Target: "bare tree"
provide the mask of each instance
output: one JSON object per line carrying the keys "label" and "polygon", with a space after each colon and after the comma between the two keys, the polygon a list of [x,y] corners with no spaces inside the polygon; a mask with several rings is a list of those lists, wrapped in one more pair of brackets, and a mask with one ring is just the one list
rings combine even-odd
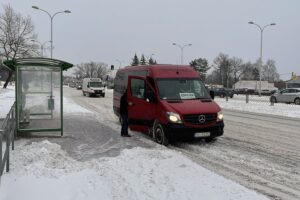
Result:
{"label": "bare tree", "polygon": [[[29,16],[23,17],[20,13],[16,13],[10,5],[4,5],[3,8],[4,12],[0,14],[0,54],[3,60],[13,59],[17,58],[28,57],[33,54],[37,52],[37,45],[31,43],[31,40],[36,40],[37,36],[34,32],[34,27],[31,19]],[[3,86],[5,89],[12,76],[13,72],[9,70],[5,85]]]}
{"label": "bare tree", "polygon": [[268,81],[270,82],[274,82],[279,80],[279,74],[277,72],[276,64],[274,60],[271,59],[267,60],[267,61],[265,65],[263,65],[262,70],[262,80]]}
{"label": "bare tree", "polygon": [[75,74],[78,79],[89,78],[104,78],[107,74],[109,70],[108,69],[108,65],[104,63],[100,62],[101,63],[92,62],[88,62],[90,63],[82,63],[78,65],[76,65],[74,74]]}
{"label": "bare tree", "polygon": [[230,58],[231,68],[232,74],[233,72],[234,83],[236,83],[239,79],[240,77],[243,73],[244,72],[243,67],[243,60],[240,58],[232,57],[234,58]]}
{"label": "bare tree", "polygon": [[224,86],[229,87],[229,85],[230,75],[232,71],[231,64],[229,57],[227,54],[220,53],[214,60],[213,65],[214,68],[217,73],[219,78],[218,83]]}

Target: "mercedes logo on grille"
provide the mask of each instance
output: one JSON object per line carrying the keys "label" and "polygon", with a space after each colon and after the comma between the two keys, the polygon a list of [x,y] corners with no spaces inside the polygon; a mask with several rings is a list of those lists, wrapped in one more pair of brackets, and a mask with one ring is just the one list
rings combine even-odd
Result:
{"label": "mercedes logo on grille", "polygon": [[199,115],[198,120],[201,124],[205,123],[206,120],[205,115]]}

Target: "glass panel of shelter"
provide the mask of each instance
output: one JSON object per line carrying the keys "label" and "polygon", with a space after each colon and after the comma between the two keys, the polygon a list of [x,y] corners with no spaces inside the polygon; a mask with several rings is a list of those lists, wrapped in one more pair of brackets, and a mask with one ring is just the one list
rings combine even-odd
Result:
{"label": "glass panel of shelter", "polygon": [[60,128],[61,126],[61,109],[60,100],[61,90],[60,86],[61,82],[61,69],[58,67],[32,66],[22,66],[18,68],[19,80],[19,92],[18,109],[19,123],[21,129],[43,129],[47,128],[51,129]]}

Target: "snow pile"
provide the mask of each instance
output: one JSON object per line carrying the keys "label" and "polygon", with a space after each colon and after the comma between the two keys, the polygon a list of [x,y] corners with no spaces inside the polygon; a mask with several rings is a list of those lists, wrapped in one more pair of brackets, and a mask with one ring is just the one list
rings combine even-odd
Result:
{"label": "snow pile", "polygon": [[72,200],[83,199],[116,199],[134,199],[138,200],[143,199],[170,199],[174,200],[191,199],[229,199],[258,200],[267,198],[213,173],[196,164],[177,152],[161,147],[157,149],[150,149],[136,148],[128,150],[124,150],[118,157],[110,158],[101,158],[84,162],[80,162],[71,158],[61,149],[59,145],[48,142],[50,141],[34,142],[29,145],[23,140],[17,141],[16,150],[12,152],[11,161],[11,171],[3,176],[0,191],[0,200],[15,200],[19,199],[28,200],[68,199]]}
{"label": "snow pile", "polygon": [[275,103],[272,107],[269,102],[261,102],[251,101],[250,99],[249,103],[246,103],[245,100],[240,100],[230,99],[229,98],[228,103],[225,98],[216,98],[215,100],[221,108],[235,110],[244,111],[257,113],[268,114],[291,117],[300,118],[300,106],[298,105],[292,105],[279,103]]}
{"label": "snow pile", "polygon": [[5,118],[12,106],[15,100],[15,93],[14,86],[9,86],[5,89],[1,88],[0,91],[0,118]]}

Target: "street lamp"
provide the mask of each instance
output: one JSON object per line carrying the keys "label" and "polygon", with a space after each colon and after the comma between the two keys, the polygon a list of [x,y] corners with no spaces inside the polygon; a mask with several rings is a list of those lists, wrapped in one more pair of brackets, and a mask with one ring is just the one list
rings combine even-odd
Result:
{"label": "street lamp", "polygon": [[273,26],[277,24],[274,23],[268,24],[262,27],[261,26],[257,24],[252,21],[251,21],[247,23],[257,26],[259,28],[261,35],[260,51],[259,67],[259,96],[261,96],[261,79],[262,63],[262,52],[263,36],[263,32],[265,28],[269,26]]}
{"label": "street lamp", "polygon": [[181,64],[183,64],[183,49],[188,46],[191,46],[193,44],[187,44],[183,45],[183,46],[176,43],[172,43],[172,45],[179,47],[181,51]]}
{"label": "street lamp", "polygon": [[53,19],[57,14],[64,13],[71,13],[71,11],[67,10],[57,12],[52,15],[48,12],[47,11],[40,8],[36,6],[32,6],[33,10],[34,9],[40,10],[44,12],[50,17],[51,25],[51,41],[50,39],[51,45],[51,59],[53,56]]}
{"label": "street lamp", "polygon": [[47,41],[43,43],[39,42],[40,41],[34,40],[33,39],[30,41],[35,42],[39,44],[41,48],[41,57],[43,57],[44,47],[45,44],[49,42],[51,43],[51,41]]}

